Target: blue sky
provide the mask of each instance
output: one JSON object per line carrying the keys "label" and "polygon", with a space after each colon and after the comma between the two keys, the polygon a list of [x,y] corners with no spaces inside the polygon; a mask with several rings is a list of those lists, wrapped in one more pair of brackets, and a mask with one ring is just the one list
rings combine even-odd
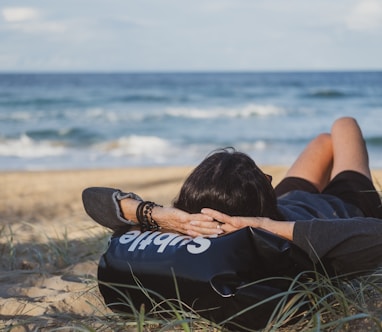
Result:
{"label": "blue sky", "polygon": [[133,0],[67,0],[63,1],[41,0],[30,1],[2,0],[0,4],[0,71],[181,71],[260,70],[341,70],[382,69],[382,0],[323,0],[319,1],[293,0]]}

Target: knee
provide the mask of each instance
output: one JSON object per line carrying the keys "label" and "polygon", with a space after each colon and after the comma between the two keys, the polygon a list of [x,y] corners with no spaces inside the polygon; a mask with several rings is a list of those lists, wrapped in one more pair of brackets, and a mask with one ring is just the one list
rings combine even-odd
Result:
{"label": "knee", "polygon": [[332,144],[331,135],[328,133],[322,133],[315,137],[316,144],[320,145],[323,148],[330,148]]}
{"label": "knee", "polygon": [[339,129],[345,129],[356,126],[358,127],[358,124],[355,118],[351,117],[341,117],[334,121],[333,125],[332,126],[332,132]]}

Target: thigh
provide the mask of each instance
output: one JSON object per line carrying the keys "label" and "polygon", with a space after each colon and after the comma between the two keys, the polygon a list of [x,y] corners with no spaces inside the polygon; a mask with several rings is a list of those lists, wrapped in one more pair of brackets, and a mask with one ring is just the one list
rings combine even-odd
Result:
{"label": "thigh", "polygon": [[330,135],[325,133],[319,135],[309,143],[301,153],[288,171],[285,177],[295,177],[302,178],[311,183],[320,191],[328,184],[330,178],[332,166],[333,156],[331,137]]}
{"label": "thigh", "polygon": [[336,175],[341,173],[342,171],[351,170],[362,174],[371,179],[371,173],[369,167],[369,162],[367,149],[360,127],[355,119],[348,117],[344,117],[335,121],[332,127],[331,132],[333,152],[333,165],[331,179],[334,179]]}
{"label": "thigh", "polygon": [[322,192],[323,194],[327,194],[335,196],[341,199],[345,202],[349,203],[357,207],[368,217],[382,218],[382,206],[380,197],[371,180],[365,175],[355,171],[343,171],[335,176],[328,185]]}

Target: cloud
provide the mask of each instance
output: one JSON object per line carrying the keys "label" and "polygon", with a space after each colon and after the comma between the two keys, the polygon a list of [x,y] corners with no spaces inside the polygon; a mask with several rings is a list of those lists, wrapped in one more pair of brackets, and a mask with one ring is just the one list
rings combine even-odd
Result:
{"label": "cloud", "polygon": [[38,34],[57,33],[61,33],[66,32],[66,25],[62,22],[55,20],[47,20],[43,18],[42,12],[34,8],[28,7],[7,7],[2,9],[0,13],[2,17],[5,22],[4,29],[29,34]]}
{"label": "cloud", "polygon": [[359,0],[358,2],[352,9],[346,20],[347,27],[352,30],[358,30],[362,31],[367,30],[376,30],[382,27],[382,0]]}
{"label": "cloud", "polygon": [[147,0],[137,1],[115,0],[110,1],[96,0],[36,1],[12,0],[0,6],[0,70],[119,70],[178,70],[287,69],[346,68],[381,67],[382,44],[377,42],[382,32],[382,0],[325,0],[313,2],[298,0],[271,0],[267,1],[235,0],[196,0],[186,7],[184,1],[170,0]]}
{"label": "cloud", "polygon": [[7,22],[11,23],[27,21],[38,19],[40,15],[39,11],[35,9],[27,7],[7,7],[9,8],[4,8],[1,12],[3,19]]}
{"label": "cloud", "polygon": [[67,30],[66,25],[59,22],[32,22],[34,23],[26,24],[14,24],[8,28],[15,30],[26,33],[37,34],[43,34],[45,35],[49,33],[65,33]]}

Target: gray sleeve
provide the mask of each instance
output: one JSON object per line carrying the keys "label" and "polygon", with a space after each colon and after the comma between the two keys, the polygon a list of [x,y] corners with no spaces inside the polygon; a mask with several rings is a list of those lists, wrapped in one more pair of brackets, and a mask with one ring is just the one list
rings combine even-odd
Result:
{"label": "gray sleeve", "polygon": [[307,221],[297,221],[294,228],[293,241],[296,245],[306,252],[314,263],[323,262],[330,265],[337,273],[346,273],[364,270],[374,269],[382,264],[382,220],[371,218],[358,217],[349,219],[337,219],[327,220],[315,219]]}
{"label": "gray sleeve", "polygon": [[143,199],[138,195],[132,192],[126,193],[120,191],[116,191],[113,195],[113,199],[116,213],[117,217],[123,222],[130,225],[136,225],[136,222],[126,219],[123,216],[119,202],[123,199],[128,198],[130,198],[139,201],[143,201]]}
{"label": "gray sleeve", "polygon": [[105,187],[89,187],[82,191],[82,199],[85,210],[90,217],[98,223],[113,230],[117,230],[126,225],[135,225],[138,223],[124,218],[120,205],[120,201],[125,198],[131,198],[139,201],[143,201],[139,196],[133,193],[125,193],[117,189]]}

